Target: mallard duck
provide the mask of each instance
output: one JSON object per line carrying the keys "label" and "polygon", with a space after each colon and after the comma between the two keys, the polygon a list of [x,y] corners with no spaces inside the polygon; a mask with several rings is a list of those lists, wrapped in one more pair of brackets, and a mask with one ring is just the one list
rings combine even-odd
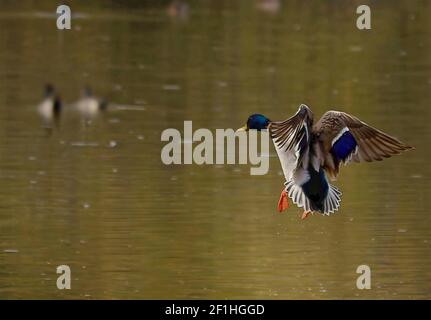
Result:
{"label": "mallard duck", "polygon": [[180,0],[175,0],[170,3],[170,4],[167,9],[167,13],[169,17],[180,19],[185,19],[188,17],[189,11],[189,7],[188,3]]}
{"label": "mallard duck", "polygon": [[280,10],[281,6],[280,0],[257,0],[256,7],[256,8],[260,10],[271,14],[275,14],[276,13]]}
{"label": "mallard duck", "polygon": [[45,127],[51,127],[53,121],[58,122],[60,116],[62,105],[60,97],[56,93],[54,87],[50,84],[46,84],[44,89],[43,98],[42,102],[37,106],[37,110],[43,121]]}
{"label": "mallard duck", "polygon": [[302,104],[294,116],[284,121],[271,121],[262,114],[254,114],[249,117],[246,126],[237,130],[244,131],[252,129],[259,130],[268,129],[278,155],[286,181],[278,203],[278,208],[280,212],[288,207],[287,196],[299,207],[303,209],[302,219],[306,218],[310,213],[318,212],[324,215],[329,215],[339,209],[341,197],[339,189],[328,182],[328,175],[331,180],[335,180],[339,172],[339,168],[341,163],[380,161],[387,158],[413,148],[377,129],[370,126],[354,116],[338,111],[328,111],[315,124],[313,114],[309,107]]}
{"label": "mallard duck", "polygon": [[107,106],[107,102],[94,96],[90,87],[86,86],[82,91],[80,100],[76,101],[76,107],[79,113],[86,119],[91,119],[95,117],[100,111],[106,110]]}

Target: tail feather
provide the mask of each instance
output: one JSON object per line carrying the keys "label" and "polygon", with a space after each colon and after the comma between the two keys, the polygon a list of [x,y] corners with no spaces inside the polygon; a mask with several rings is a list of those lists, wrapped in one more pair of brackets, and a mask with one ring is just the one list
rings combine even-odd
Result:
{"label": "tail feather", "polygon": [[318,211],[325,215],[329,215],[337,211],[340,205],[341,197],[341,193],[338,188],[334,186],[329,184],[328,193],[323,203],[323,211],[318,209],[306,195],[303,191],[300,185],[295,184],[292,180],[285,182],[285,189],[287,194],[294,204],[308,212],[314,211]]}
{"label": "tail feather", "polygon": [[322,213],[328,215],[337,211],[340,205],[341,197],[341,193],[338,188],[332,185],[329,185],[329,188],[327,196],[324,202],[323,211],[325,211]]}
{"label": "tail feather", "polygon": [[302,188],[291,180],[285,182],[286,189],[285,189],[287,194],[294,204],[301,208],[301,207],[304,208],[304,211],[312,211],[310,201],[302,190]]}

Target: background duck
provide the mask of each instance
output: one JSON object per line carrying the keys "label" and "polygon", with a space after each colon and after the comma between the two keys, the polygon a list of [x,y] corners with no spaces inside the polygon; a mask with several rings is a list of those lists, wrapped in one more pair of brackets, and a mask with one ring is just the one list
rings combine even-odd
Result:
{"label": "background duck", "polygon": [[167,9],[167,15],[171,17],[171,18],[183,20],[187,19],[189,14],[189,7],[188,3],[180,0],[175,0],[170,3],[170,4]]}
{"label": "background duck", "polygon": [[339,167],[341,163],[380,161],[384,159],[412,148],[393,137],[368,125],[354,116],[338,111],[327,111],[315,125],[312,111],[306,105],[302,104],[295,115],[284,121],[272,122],[262,114],[254,114],[249,117],[246,126],[238,130],[245,130],[254,129],[259,130],[268,129],[279,157],[286,181],[278,203],[278,208],[280,212],[288,207],[287,196],[299,207],[304,208],[303,219],[315,211],[328,215],[339,209],[341,198],[341,192],[328,182],[327,175],[334,181],[339,173]]}
{"label": "background duck", "polygon": [[50,84],[46,84],[44,89],[42,102],[37,106],[37,110],[39,114],[42,119],[44,127],[51,128],[54,122],[58,124],[60,116],[62,105],[61,99],[56,93],[54,87]]}
{"label": "background duck", "polygon": [[82,89],[81,98],[76,103],[76,108],[83,117],[88,120],[93,118],[101,111],[106,110],[108,103],[104,100],[94,96],[90,87],[87,86]]}

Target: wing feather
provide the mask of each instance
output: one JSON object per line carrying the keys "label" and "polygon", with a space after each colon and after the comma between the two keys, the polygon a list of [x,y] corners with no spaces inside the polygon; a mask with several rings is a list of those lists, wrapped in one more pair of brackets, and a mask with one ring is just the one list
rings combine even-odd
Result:
{"label": "wing feather", "polygon": [[[350,155],[345,159],[334,159],[337,164],[341,161],[347,164],[349,161],[360,162],[380,161],[384,159],[401,153],[401,152],[413,148],[395,138],[377,129],[370,126],[359,119],[344,112],[332,111],[327,111],[322,117],[316,125],[315,129],[319,134],[319,139],[324,145],[325,152],[329,153],[337,137],[342,130],[348,130],[355,140],[357,144],[357,148],[351,150]],[[337,167],[335,172],[338,172]]]}
{"label": "wing feather", "polygon": [[269,127],[270,133],[275,145],[284,151],[290,150],[296,147],[297,144],[301,141],[304,136],[309,140],[307,125],[306,127],[307,121],[311,113],[310,109],[305,105],[302,104],[299,108],[295,115],[288,119],[283,121],[272,122]]}
{"label": "wing feather", "polygon": [[312,114],[310,109],[305,105],[301,105],[295,115],[284,121],[271,122],[268,128],[282,166],[283,172],[287,182],[292,179],[293,173],[297,166],[303,157],[308,145],[309,137],[308,122]]}

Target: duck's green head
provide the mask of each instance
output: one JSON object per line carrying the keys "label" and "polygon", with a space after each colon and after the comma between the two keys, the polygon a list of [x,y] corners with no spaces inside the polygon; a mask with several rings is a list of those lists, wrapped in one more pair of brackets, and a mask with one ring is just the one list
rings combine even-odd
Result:
{"label": "duck's green head", "polygon": [[241,128],[240,128],[236,131],[247,131],[251,129],[252,129],[260,131],[267,128],[270,122],[270,120],[263,115],[261,114],[254,114],[250,116],[249,117],[245,126]]}

